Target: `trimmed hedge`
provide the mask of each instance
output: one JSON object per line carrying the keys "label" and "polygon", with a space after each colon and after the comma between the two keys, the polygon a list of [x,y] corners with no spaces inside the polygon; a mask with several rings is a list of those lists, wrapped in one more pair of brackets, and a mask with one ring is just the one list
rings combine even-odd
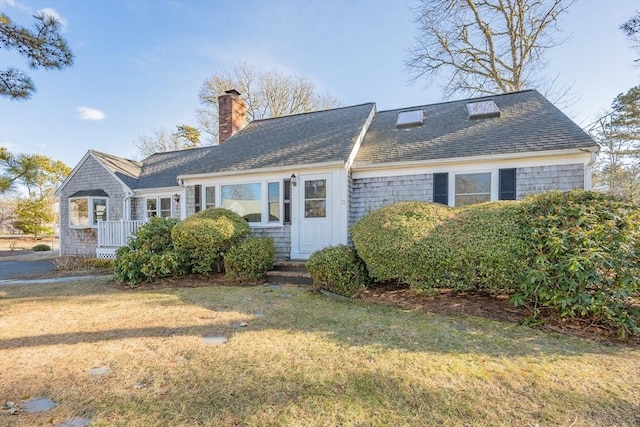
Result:
{"label": "trimmed hedge", "polygon": [[251,229],[245,220],[233,211],[222,208],[212,208],[197,213],[187,218],[173,228],[172,235],[175,249],[187,259],[189,266],[194,273],[207,274],[214,270],[222,272],[224,264],[223,255],[236,243],[251,233]]}
{"label": "trimmed hedge", "polygon": [[275,247],[273,239],[269,237],[249,237],[229,249],[224,255],[224,262],[226,274],[229,278],[241,281],[257,281],[263,279],[272,266],[275,258]]}
{"label": "trimmed hedge", "polygon": [[640,207],[604,194],[576,190],[566,193],[550,192],[529,197],[521,203],[522,212],[521,217],[528,230],[532,256],[531,267],[526,273],[526,278],[511,299],[515,305],[527,305],[532,308],[534,319],[544,310],[560,318],[586,317],[616,330],[621,338],[640,333],[640,310],[631,306],[630,296],[640,297]]}
{"label": "trimmed hedge", "polygon": [[483,290],[498,293],[510,293],[518,287],[528,266],[529,247],[525,228],[519,220],[520,211],[517,202],[491,202],[468,206],[458,210],[455,216],[447,219],[431,231],[427,237],[412,247],[405,255],[407,259],[406,265],[412,265],[406,271],[404,280],[417,290],[429,291],[435,288],[448,288],[460,291]]}
{"label": "trimmed hedge", "polygon": [[339,245],[332,247],[327,247],[312,254],[309,259],[306,266],[313,279],[314,285],[317,289],[324,289],[343,296],[350,297],[356,296],[366,287],[369,282],[369,278],[367,272],[367,268],[354,249],[343,245]]}
{"label": "trimmed hedge", "polygon": [[37,252],[43,252],[50,251],[52,250],[50,246],[46,244],[38,244],[32,247],[32,251]]}
{"label": "trimmed hedge", "polygon": [[133,287],[144,281],[150,282],[159,277],[177,276],[185,273],[185,259],[175,252],[171,236],[172,229],[180,222],[176,219],[168,218],[152,217],[149,221],[142,225],[130,240],[127,246],[118,249],[116,253],[116,259],[113,264],[115,281],[126,282]]}
{"label": "trimmed hedge", "polygon": [[358,254],[365,263],[372,278],[380,282],[396,280],[407,284],[408,273],[418,266],[416,260],[408,258],[407,254],[415,250],[415,246],[421,242],[438,226],[445,220],[451,218],[454,212],[452,208],[439,204],[414,201],[416,202],[405,202],[382,208],[371,213],[360,219],[350,230],[353,242]]}

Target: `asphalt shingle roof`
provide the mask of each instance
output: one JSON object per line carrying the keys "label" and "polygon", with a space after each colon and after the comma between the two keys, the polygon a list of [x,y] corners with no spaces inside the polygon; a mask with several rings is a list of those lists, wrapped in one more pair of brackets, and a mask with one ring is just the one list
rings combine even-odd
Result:
{"label": "asphalt shingle roof", "polygon": [[[576,124],[534,89],[515,93],[479,98],[472,100],[462,100],[380,112],[376,114],[355,160],[353,167],[388,163],[516,153],[577,148],[596,148],[597,144]],[[466,102],[492,98],[502,113],[499,118],[469,119],[466,110]],[[395,128],[398,112],[421,109],[426,113],[423,126],[400,129]]]}
{"label": "asphalt shingle roof", "polygon": [[154,154],[144,159],[142,163],[142,167],[139,179],[133,188],[151,188],[170,187],[177,186],[176,176],[183,174],[190,164],[199,162],[211,152],[216,150],[217,146],[209,146]]}
{"label": "asphalt shingle roof", "polygon": [[196,174],[212,172],[225,172],[321,163],[340,161],[345,162],[375,105],[373,102],[353,106],[276,118],[253,121],[242,130],[211,150],[206,155],[190,164],[181,174]]}
{"label": "asphalt shingle roof", "polygon": [[92,154],[109,170],[125,183],[131,189],[135,188],[137,180],[140,174],[142,165],[140,162],[135,161],[92,150],[91,149]]}
{"label": "asphalt shingle roof", "polygon": [[[579,148],[594,149],[598,145],[577,125],[535,90],[386,111],[376,113],[354,162],[354,167],[410,161],[424,161],[440,159]],[[177,186],[176,177],[182,175],[216,173],[346,161],[371,112],[376,108],[374,102],[354,106],[254,121],[220,145],[154,154],[138,162],[95,151],[92,153],[131,189],[170,187]],[[502,113],[498,118],[468,119],[466,102],[492,98]],[[396,129],[398,113],[417,109],[424,110],[424,125]]]}

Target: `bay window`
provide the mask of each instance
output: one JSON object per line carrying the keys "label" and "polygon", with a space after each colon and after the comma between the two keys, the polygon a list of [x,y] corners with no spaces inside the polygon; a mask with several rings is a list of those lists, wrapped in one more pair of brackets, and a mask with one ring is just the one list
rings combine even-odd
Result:
{"label": "bay window", "polygon": [[91,228],[97,226],[98,221],[106,221],[108,218],[108,198],[96,197],[74,197],[69,199],[69,225],[73,228]]}

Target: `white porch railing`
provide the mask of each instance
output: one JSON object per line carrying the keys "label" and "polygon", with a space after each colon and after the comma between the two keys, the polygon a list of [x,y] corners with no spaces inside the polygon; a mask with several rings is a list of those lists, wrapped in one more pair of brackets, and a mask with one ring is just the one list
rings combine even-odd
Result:
{"label": "white porch railing", "polygon": [[104,247],[115,248],[121,247],[127,245],[129,237],[138,230],[140,226],[146,222],[145,220],[120,220],[116,221],[98,221],[98,248],[106,248]]}

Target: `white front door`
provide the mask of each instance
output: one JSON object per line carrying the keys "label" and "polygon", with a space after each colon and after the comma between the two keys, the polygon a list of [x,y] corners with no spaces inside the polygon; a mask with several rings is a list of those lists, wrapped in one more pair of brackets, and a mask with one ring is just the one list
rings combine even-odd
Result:
{"label": "white front door", "polygon": [[325,247],[330,246],[332,239],[332,227],[331,179],[331,174],[317,174],[313,175],[301,175],[299,179],[300,182],[299,187],[298,225],[299,251],[303,257],[307,257],[316,251]]}

